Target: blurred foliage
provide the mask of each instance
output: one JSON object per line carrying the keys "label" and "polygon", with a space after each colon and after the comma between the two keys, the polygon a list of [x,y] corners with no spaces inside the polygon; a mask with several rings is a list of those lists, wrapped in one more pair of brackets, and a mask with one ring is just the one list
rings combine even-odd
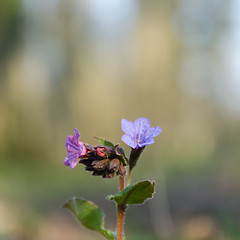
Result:
{"label": "blurred foliage", "polygon": [[142,157],[133,173],[133,182],[145,179],[156,180],[156,193],[153,199],[139,208],[128,208],[126,234],[131,239],[168,239],[205,240],[238,239],[240,235],[239,180],[240,139],[239,78],[239,5],[236,0],[226,1],[151,0],[147,2],[134,0],[96,1],[92,0],[78,1],[56,0],[52,1],[2,0],[0,8],[0,197],[0,239],[14,239],[71,239],[95,239],[99,237],[80,228],[60,206],[69,197],[77,195],[97,202],[107,215],[106,219],[107,229],[113,229],[115,224],[114,204],[106,200],[104,196],[117,192],[117,179],[109,180],[93,177],[80,165],[70,172],[62,163],[66,153],[64,146],[66,137],[73,134],[75,126],[81,132],[81,141],[97,145],[97,141],[91,136],[100,136],[126,147],[121,141],[122,132],[120,126],[121,118],[133,120],[139,117],[150,118],[152,126],[160,125],[163,130],[153,146],[145,149]]}
{"label": "blurred foliage", "polygon": [[21,4],[21,0],[4,0],[1,2],[0,11],[0,59],[1,67],[6,58],[16,49],[16,45],[17,45],[20,38],[20,31],[22,24]]}

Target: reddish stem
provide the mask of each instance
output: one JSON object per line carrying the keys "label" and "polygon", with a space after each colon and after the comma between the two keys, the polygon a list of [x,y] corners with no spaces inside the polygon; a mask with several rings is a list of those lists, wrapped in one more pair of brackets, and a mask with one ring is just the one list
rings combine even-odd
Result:
{"label": "reddish stem", "polygon": [[[122,240],[123,238],[124,229],[124,225],[125,209],[126,209],[125,205],[118,205],[117,210],[117,240]],[[122,191],[124,188],[124,178],[125,177],[121,176],[119,178],[119,191]]]}
{"label": "reddish stem", "polygon": [[123,180],[125,180],[123,176],[120,175],[119,178],[119,192],[123,190],[125,186],[125,181]]}

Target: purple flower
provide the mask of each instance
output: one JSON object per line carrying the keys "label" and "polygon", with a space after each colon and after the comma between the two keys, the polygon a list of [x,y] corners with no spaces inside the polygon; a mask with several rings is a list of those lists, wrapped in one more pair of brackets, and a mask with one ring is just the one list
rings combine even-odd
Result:
{"label": "purple flower", "polygon": [[154,141],[153,137],[157,136],[161,133],[162,129],[158,126],[154,127],[150,127],[150,122],[148,119],[144,118],[139,118],[132,122],[125,119],[122,119],[121,124],[122,129],[126,134],[122,136],[122,141],[134,149],[138,149],[137,148],[146,146],[154,143]]}
{"label": "purple flower", "polygon": [[65,143],[65,146],[68,152],[68,154],[63,163],[64,163],[65,166],[70,166],[70,170],[76,166],[78,162],[78,158],[83,157],[86,153],[87,152],[86,148],[82,142],[79,142],[80,134],[78,130],[76,129],[74,129],[74,135],[72,136],[68,136]]}

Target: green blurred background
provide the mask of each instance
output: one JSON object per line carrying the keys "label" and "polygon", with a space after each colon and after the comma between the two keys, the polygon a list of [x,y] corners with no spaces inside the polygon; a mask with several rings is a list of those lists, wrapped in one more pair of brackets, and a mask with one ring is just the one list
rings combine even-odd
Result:
{"label": "green blurred background", "polygon": [[139,117],[148,117],[153,127],[159,125],[164,129],[154,145],[147,147],[133,174],[133,181],[144,179],[156,179],[156,192],[154,198],[143,205],[130,207],[127,211],[126,224],[126,236],[132,240],[176,240],[240,240],[240,184],[239,180],[240,158],[240,0],[151,0],[147,1],[139,0],[45,0],[41,1],[21,0],[2,0],[0,7],[0,240],[52,240],[103,239],[102,237],[79,226],[71,214],[60,206],[70,197],[79,196],[96,202],[106,214],[106,228],[115,229],[115,204],[105,199],[106,195],[117,192],[118,178],[112,180],[93,177],[80,165],[71,171],[62,164],[67,153],[64,146],[66,137],[73,134],[73,128],[78,128],[81,134],[81,140],[90,144],[98,144],[91,136],[101,136],[122,145],[129,154],[128,148],[121,141],[122,132],[120,126],[121,119],[125,118],[132,121]]}

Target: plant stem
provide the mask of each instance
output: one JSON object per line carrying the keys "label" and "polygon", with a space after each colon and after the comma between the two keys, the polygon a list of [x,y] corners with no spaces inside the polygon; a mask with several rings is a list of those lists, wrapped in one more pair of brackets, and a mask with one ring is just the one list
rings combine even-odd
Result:
{"label": "plant stem", "polygon": [[[121,240],[123,239],[124,227],[124,222],[125,212],[126,206],[124,205],[118,205],[117,208],[117,240]],[[125,177],[121,176],[119,178],[119,191],[122,191],[124,188],[124,178]]]}
{"label": "plant stem", "polygon": [[121,176],[120,174],[119,179],[119,192],[123,190],[125,186],[125,180],[124,176]]}
{"label": "plant stem", "polygon": [[127,183],[126,186],[128,187],[130,185],[131,179],[131,171],[132,173],[131,168],[128,173]]}

